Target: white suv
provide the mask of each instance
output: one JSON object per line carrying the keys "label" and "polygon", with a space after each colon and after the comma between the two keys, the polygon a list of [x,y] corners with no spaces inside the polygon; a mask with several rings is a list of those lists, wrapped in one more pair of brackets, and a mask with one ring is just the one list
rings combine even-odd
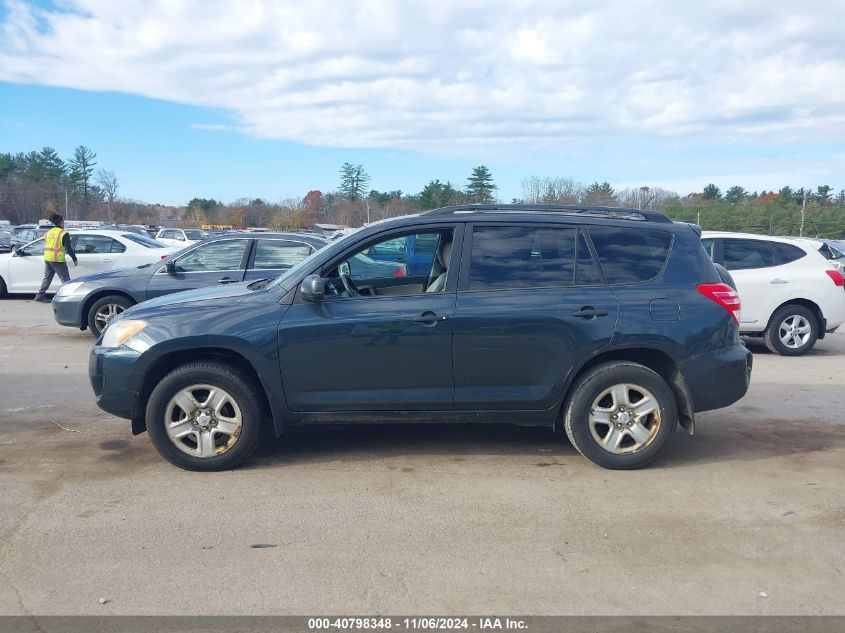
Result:
{"label": "white suv", "polygon": [[183,248],[198,242],[209,238],[210,234],[200,229],[182,229],[176,228],[174,229],[162,229],[156,234],[155,239],[165,245]]}
{"label": "white suv", "polygon": [[845,321],[845,291],[842,274],[834,268],[812,243],[806,240],[724,232],[705,231],[702,236],[702,243],[713,260],[729,270],[735,281],[742,303],[740,330],[743,335],[761,336],[770,351],[783,355],[797,356],[808,352],[818,339],[835,330]]}

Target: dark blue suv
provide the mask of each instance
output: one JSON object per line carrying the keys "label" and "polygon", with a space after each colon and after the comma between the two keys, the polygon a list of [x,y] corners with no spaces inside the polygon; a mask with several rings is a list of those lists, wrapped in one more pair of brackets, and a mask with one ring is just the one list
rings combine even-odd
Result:
{"label": "dark blue suv", "polygon": [[[196,470],[227,470],[248,459],[258,444],[264,424],[278,436],[286,426],[346,422],[501,422],[541,425],[564,430],[575,447],[591,461],[609,468],[632,469],[650,462],[667,446],[679,425],[692,434],[696,412],[728,406],[747,392],[753,359],[738,337],[739,298],[722,280],[700,243],[698,226],[673,222],[660,213],[626,209],[558,206],[468,205],[376,222],[323,248],[274,280],[187,292],[150,300],[126,311],[108,325],[90,355],[90,377],[100,408],[132,421],[133,433],[147,431],[162,456],[179,467]],[[434,245],[427,266],[409,268],[405,274],[368,277],[355,269],[357,256],[410,237]]]}

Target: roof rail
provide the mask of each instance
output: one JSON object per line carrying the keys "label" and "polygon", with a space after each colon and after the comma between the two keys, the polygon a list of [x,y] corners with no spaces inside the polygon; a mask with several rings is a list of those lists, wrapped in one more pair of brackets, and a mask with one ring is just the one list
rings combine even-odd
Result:
{"label": "roof rail", "polygon": [[672,223],[671,219],[661,212],[629,208],[585,205],[524,204],[466,204],[439,208],[424,212],[422,215],[429,216],[441,216],[462,213],[494,213],[581,214],[614,217],[626,219],[664,223]]}

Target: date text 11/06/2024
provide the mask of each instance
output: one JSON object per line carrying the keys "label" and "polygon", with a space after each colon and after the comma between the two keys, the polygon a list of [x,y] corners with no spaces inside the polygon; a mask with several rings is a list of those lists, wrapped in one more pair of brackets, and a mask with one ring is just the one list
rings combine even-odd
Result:
{"label": "date text 11/06/2024", "polygon": [[392,629],[427,630],[527,630],[527,625],[524,620],[512,618],[486,617],[407,617],[401,618],[379,617],[338,617],[334,618],[308,618],[308,630],[385,630]]}

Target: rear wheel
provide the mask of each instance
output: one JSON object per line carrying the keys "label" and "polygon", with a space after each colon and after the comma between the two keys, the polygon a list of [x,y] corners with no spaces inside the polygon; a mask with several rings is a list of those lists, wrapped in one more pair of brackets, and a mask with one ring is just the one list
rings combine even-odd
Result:
{"label": "rear wheel", "polygon": [[7,293],[7,288],[5,283],[3,279],[1,277],[0,279],[0,297],[4,297]]}
{"label": "rear wheel", "polygon": [[599,365],[587,371],[575,384],[564,411],[564,427],[571,442],[580,453],[598,465],[612,469],[634,469],[643,466],[656,458],[674,436],[678,420],[677,406],[673,392],[660,375],[645,366],[625,361],[615,361]]}
{"label": "rear wheel", "polygon": [[819,331],[818,320],[811,310],[803,306],[797,305],[787,305],[777,311],[773,316],[764,334],[764,341],[769,350],[779,355],[794,356],[803,355],[812,349],[818,337]]}
{"label": "rear wheel", "polygon": [[99,337],[102,331],[111,320],[130,307],[134,306],[134,302],[122,295],[107,295],[94,302],[89,309],[87,320],[89,330],[95,337]]}
{"label": "rear wheel", "polygon": [[187,470],[214,471],[234,468],[250,457],[261,439],[264,411],[253,380],[235,368],[225,364],[211,361],[187,364],[172,371],[161,380],[150,395],[146,412],[146,426],[152,442],[161,455],[171,463]]}

